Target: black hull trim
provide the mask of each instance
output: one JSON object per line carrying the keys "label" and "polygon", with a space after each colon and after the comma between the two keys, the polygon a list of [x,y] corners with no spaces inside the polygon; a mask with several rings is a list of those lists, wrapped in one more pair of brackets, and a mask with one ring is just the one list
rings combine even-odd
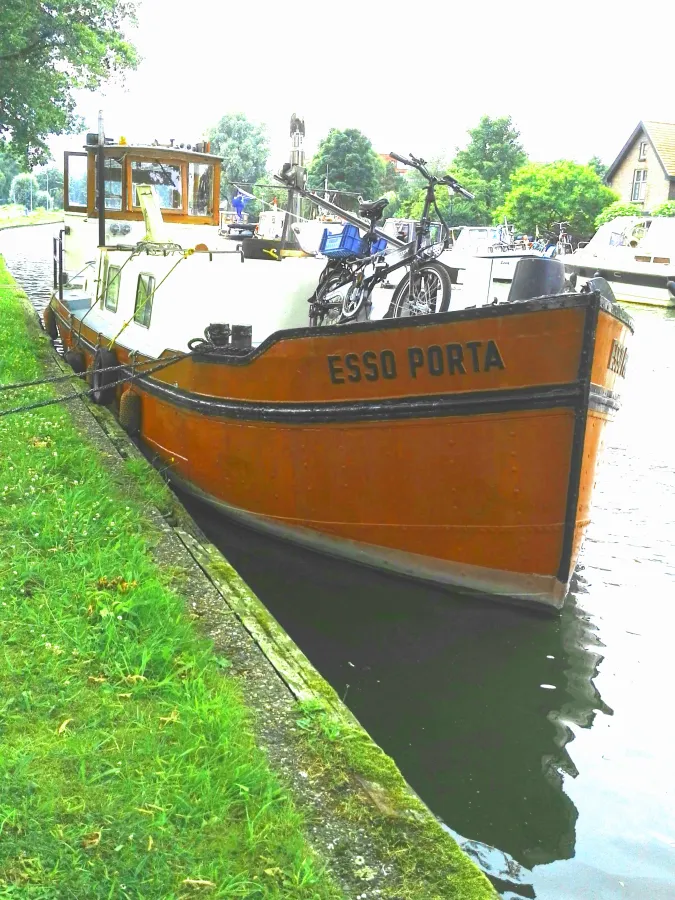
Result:
{"label": "black hull trim", "polygon": [[653,275],[645,273],[615,271],[606,269],[575,265],[565,262],[565,268],[568,273],[575,273],[585,278],[592,278],[598,275],[613,283],[660,289],[667,291],[667,282],[675,279],[675,274],[665,275]]}
{"label": "black hull trim", "polygon": [[[208,416],[247,421],[260,421],[289,425],[345,423],[473,415],[566,407],[578,407],[584,396],[584,387],[578,384],[541,386],[530,388],[385,399],[372,401],[308,403],[263,403],[207,397],[181,390],[149,377],[137,377],[138,386],[159,399],[176,406]],[[608,392],[599,392],[588,398],[588,406],[609,413],[619,408],[618,398]]]}

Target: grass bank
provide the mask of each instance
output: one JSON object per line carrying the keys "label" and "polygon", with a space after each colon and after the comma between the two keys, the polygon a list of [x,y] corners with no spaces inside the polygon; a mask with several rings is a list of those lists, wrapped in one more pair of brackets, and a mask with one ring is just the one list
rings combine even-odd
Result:
{"label": "grass bank", "polygon": [[[307,848],[302,818],[256,746],[249,717],[234,680],[227,677],[228,659],[214,657],[208,644],[199,637],[181,599],[171,588],[171,573],[155,565],[151,550],[157,527],[141,499],[124,494],[60,405],[0,419],[0,895],[28,898],[216,898],[287,898],[330,900],[343,896]],[[16,287],[0,261],[0,384],[40,376],[43,341],[27,320]],[[22,394],[22,400],[39,399],[48,389],[36,387]],[[0,408],[14,405],[16,394],[0,394]]]}
{"label": "grass bank", "polygon": [[37,209],[32,212],[25,215],[18,214],[15,207],[0,207],[0,230],[10,228],[40,224],[55,223],[62,221],[64,216],[63,210],[48,211],[41,208]]}

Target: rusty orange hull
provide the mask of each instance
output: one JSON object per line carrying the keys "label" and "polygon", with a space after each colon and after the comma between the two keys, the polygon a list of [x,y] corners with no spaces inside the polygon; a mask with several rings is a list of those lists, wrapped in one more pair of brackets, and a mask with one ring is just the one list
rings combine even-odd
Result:
{"label": "rusty orange hull", "polygon": [[[596,294],[581,294],[416,318],[279,332],[243,357],[225,353],[197,353],[153,375],[140,377],[131,388],[141,396],[141,439],[155,451],[174,480],[198,496],[247,523],[335,555],[466,590],[558,607],[564,599],[588,519],[594,473],[604,426],[618,406],[618,389],[623,378],[630,319]],[[89,359],[101,339],[70,313],[65,302],[52,301],[64,344],[82,346]],[[132,347],[115,346],[119,362],[127,363]]]}

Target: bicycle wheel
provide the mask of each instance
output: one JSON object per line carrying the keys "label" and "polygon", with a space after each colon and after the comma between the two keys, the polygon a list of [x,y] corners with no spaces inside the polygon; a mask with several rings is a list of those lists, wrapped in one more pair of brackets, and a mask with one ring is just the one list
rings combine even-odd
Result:
{"label": "bicycle wheel", "polygon": [[343,300],[341,321],[349,321],[363,319],[362,311],[366,311],[368,299],[371,293],[362,284],[358,284],[352,283]]}
{"label": "bicycle wheel", "polygon": [[403,317],[433,314],[447,311],[450,305],[451,291],[451,280],[449,272],[440,262],[427,262],[417,268],[415,272],[415,282],[412,292],[410,288],[411,278],[410,272],[401,280],[394,293],[387,317]]}
{"label": "bicycle wheel", "polygon": [[310,327],[336,325],[341,320],[343,303],[343,294],[336,292],[339,287],[344,285],[344,273],[337,272],[328,276],[322,284],[316,290],[315,297],[310,306],[310,314],[309,321]]}

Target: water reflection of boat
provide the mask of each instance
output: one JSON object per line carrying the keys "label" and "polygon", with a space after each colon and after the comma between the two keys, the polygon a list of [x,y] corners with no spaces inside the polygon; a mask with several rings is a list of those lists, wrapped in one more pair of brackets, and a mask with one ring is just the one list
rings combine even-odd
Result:
{"label": "water reflection of boat", "polygon": [[468,605],[458,597],[324,559],[222,521],[211,509],[199,509],[199,524],[226,554],[340,694],[347,692],[350,708],[397,763],[408,780],[442,820],[469,843],[466,848],[501,885],[508,882],[513,896],[532,897],[538,866],[575,856],[577,810],[566,787],[577,775],[573,739],[578,730],[591,728],[598,713],[610,715],[593,682],[602,661],[602,647],[595,627],[581,606],[583,585],[576,582],[559,620],[480,600]]}

